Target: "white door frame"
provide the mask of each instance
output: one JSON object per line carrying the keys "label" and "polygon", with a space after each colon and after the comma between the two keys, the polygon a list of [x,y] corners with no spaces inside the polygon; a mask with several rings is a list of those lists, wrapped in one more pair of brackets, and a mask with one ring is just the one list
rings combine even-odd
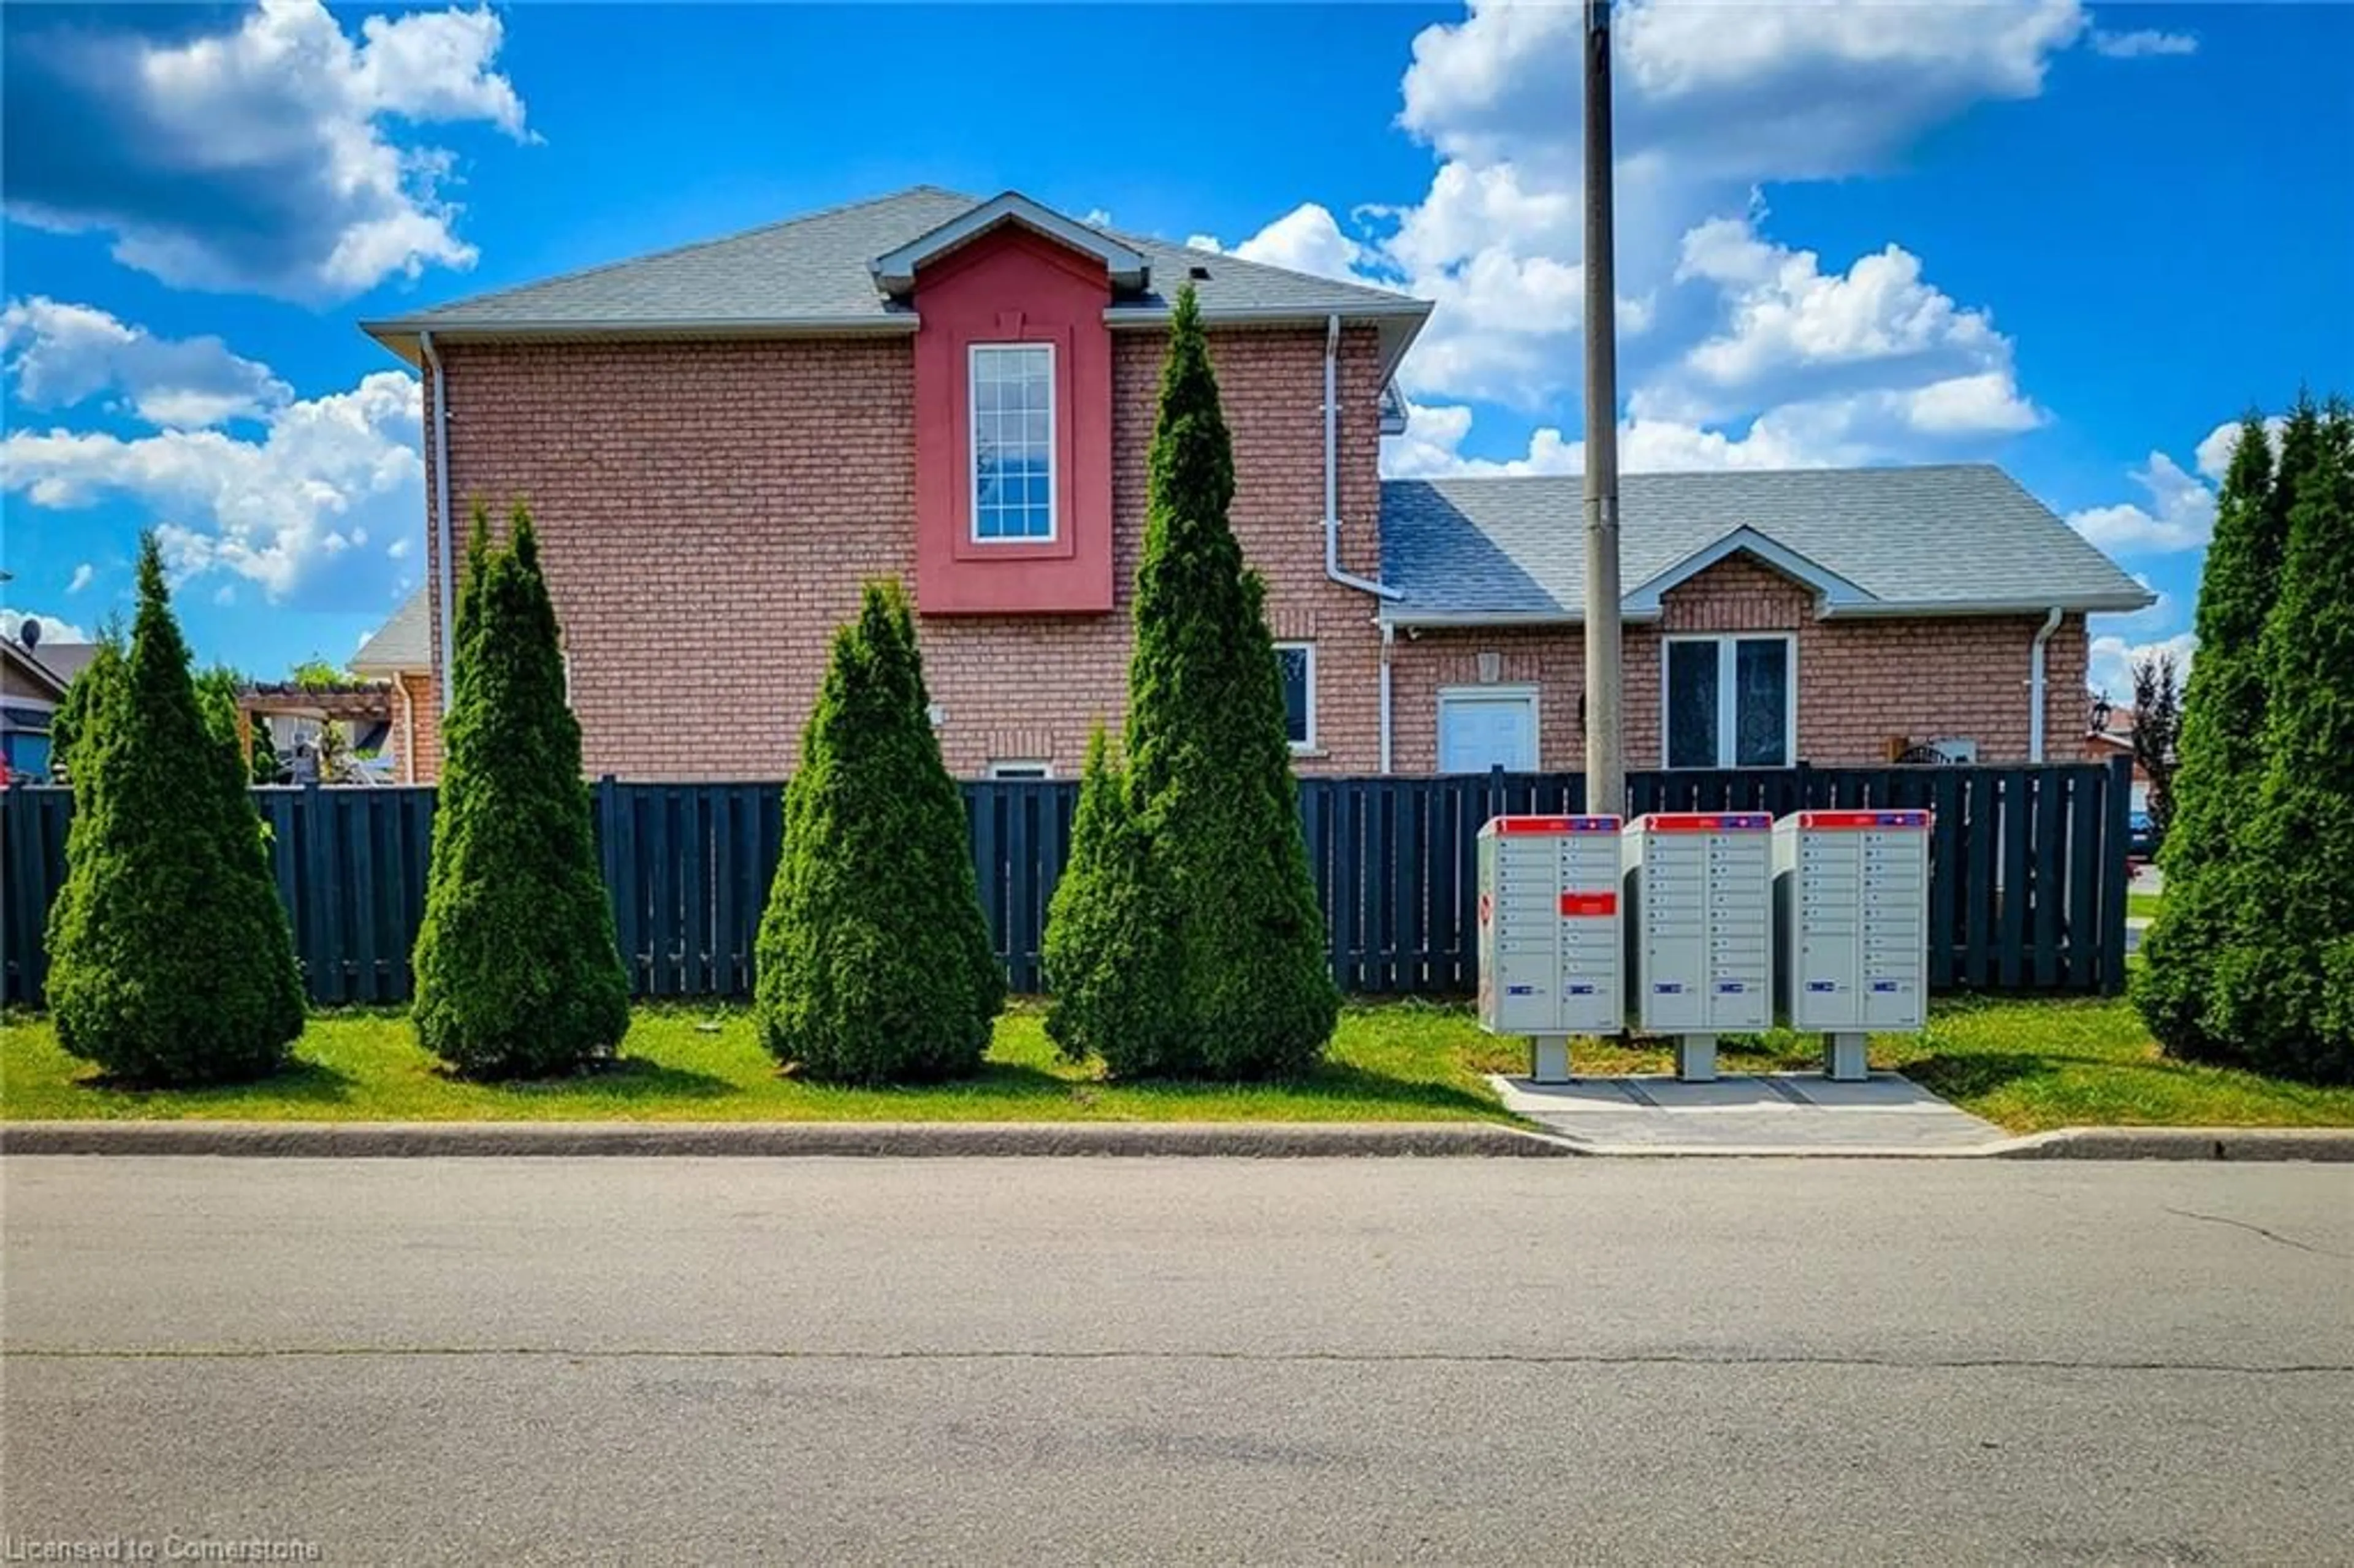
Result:
{"label": "white door frame", "polygon": [[1434,769],[1444,770],[1444,730],[1446,709],[1450,702],[1471,703],[1479,702],[1518,701],[1525,704],[1530,718],[1530,772],[1542,770],[1541,692],[1535,683],[1446,686],[1437,689],[1434,738]]}

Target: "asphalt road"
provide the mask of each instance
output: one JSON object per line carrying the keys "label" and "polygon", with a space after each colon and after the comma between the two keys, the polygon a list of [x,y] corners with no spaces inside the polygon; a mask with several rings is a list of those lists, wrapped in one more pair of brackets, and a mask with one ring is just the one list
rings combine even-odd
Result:
{"label": "asphalt road", "polygon": [[69,1540],[297,1543],[328,1563],[1179,1562],[2354,1563],[2354,1169],[2308,1166],[1526,1161],[289,1160],[19,1159],[0,1163],[0,1525],[11,1546]]}

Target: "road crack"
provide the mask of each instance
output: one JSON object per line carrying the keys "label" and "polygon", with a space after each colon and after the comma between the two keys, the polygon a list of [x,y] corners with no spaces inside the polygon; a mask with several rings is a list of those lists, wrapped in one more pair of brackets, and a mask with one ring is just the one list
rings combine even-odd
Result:
{"label": "road crack", "polygon": [[2231,1226],[2249,1232],[2282,1245],[2321,1256],[2354,1260],[2354,1255],[2317,1246],[2279,1234],[2252,1223],[2228,1217],[2168,1207],[2163,1212],[2180,1217]]}

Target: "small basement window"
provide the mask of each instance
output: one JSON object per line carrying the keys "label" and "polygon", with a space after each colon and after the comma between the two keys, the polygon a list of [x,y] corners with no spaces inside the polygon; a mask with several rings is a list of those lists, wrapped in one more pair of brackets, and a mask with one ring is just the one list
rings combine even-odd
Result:
{"label": "small basement window", "polygon": [[1315,646],[1310,642],[1277,643],[1276,652],[1282,680],[1288,740],[1295,752],[1311,750],[1315,744]]}
{"label": "small basement window", "polygon": [[971,537],[978,542],[1045,542],[1055,537],[1055,351],[1051,344],[975,344],[970,347],[969,384],[971,443]]}

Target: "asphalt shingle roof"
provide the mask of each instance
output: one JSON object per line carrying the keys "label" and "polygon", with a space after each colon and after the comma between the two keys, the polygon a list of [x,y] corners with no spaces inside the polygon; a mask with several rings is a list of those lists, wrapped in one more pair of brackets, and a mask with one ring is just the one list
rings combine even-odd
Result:
{"label": "asphalt shingle roof", "polygon": [[391,617],[364,641],[350,662],[354,672],[366,674],[377,671],[418,671],[430,666],[429,609],[426,588],[420,586],[400,605]]}
{"label": "asphalt shingle roof", "polygon": [[[369,327],[377,334],[575,325],[582,329],[739,324],[745,327],[886,321],[909,310],[882,296],[869,270],[870,263],[978,206],[973,197],[930,186],[920,187],[685,247],[448,303]],[[1381,290],[1315,277],[1107,228],[1096,229],[1145,254],[1152,271],[1150,291],[1115,301],[1119,307],[1162,308],[1196,266],[1208,275],[1193,280],[1204,313],[1297,309],[1305,314],[1420,308],[1417,302]]]}
{"label": "asphalt shingle roof", "polygon": [[[1737,530],[1747,527],[1888,605],[1962,608],[2003,605],[2128,610],[2151,601],[2147,591],[2000,470],[1988,464],[1906,468],[1629,474],[1620,483],[1621,577],[1626,594]],[[1383,576],[1406,596],[1385,611],[1394,619],[1577,618],[1584,603],[1583,480],[1573,474],[1383,482],[1382,488]]]}

